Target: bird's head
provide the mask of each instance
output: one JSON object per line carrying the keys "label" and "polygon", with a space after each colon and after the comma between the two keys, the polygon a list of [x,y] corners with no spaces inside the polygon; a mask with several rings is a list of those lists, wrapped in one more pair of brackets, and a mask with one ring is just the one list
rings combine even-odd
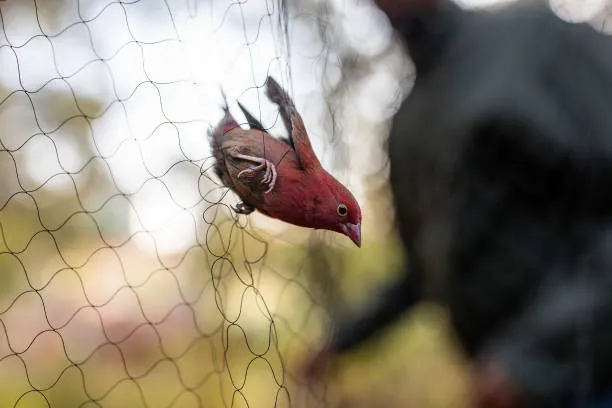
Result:
{"label": "bird's head", "polygon": [[349,190],[331,176],[328,180],[322,182],[328,186],[327,192],[318,198],[319,202],[317,206],[317,216],[322,222],[323,228],[340,233],[349,237],[359,248],[361,245],[361,224],[362,218],[360,206],[355,198]]}

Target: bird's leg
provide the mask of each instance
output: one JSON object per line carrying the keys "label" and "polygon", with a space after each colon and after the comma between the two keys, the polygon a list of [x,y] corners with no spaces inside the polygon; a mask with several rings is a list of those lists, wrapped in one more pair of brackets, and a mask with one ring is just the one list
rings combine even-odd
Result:
{"label": "bird's leg", "polygon": [[231,152],[232,156],[235,158],[244,160],[259,164],[258,166],[251,168],[245,169],[238,173],[237,177],[240,178],[245,174],[251,174],[255,172],[260,170],[265,169],[265,173],[261,181],[263,184],[268,185],[268,189],[263,193],[265,194],[269,193],[274,187],[276,182],[277,174],[274,164],[266,159],[253,156],[246,155],[236,152]]}
{"label": "bird's leg", "polygon": [[236,205],[236,207],[232,207],[232,208],[235,212],[239,214],[248,215],[252,213],[255,209],[255,208],[248,205],[242,202],[241,202]]}

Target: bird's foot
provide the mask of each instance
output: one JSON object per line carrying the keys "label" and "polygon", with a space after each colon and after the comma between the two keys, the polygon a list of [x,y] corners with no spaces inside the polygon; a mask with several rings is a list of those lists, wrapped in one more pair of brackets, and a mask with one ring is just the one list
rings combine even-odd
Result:
{"label": "bird's foot", "polygon": [[239,214],[248,215],[255,211],[255,208],[248,205],[244,203],[241,202],[236,205],[236,207],[232,207],[232,208],[235,212]]}
{"label": "bird's foot", "polygon": [[277,177],[277,173],[275,165],[269,161],[269,160],[253,156],[250,156],[238,153],[234,153],[233,156],[236,158],[246,160],[258,164],[258,166],[251,168],[245,169],[238,173],[237,177],[240,178],[247,174],[250,175],[258,171],[265,169],[264,175],[261,181],[261,183],[268,186],[268,187],[264,194],[266,194],[273,190],[276,182]]}

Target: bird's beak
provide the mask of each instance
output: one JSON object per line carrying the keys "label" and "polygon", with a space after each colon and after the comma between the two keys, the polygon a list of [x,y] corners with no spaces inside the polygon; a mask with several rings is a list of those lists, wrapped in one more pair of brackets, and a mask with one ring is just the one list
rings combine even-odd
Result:
{"label": "bird's beak", "polygon": [[356,224],[348,223],[344,223],[346,224],[343,224],[344,233],[359,247],[361,247],[361,225],[360,223]]}

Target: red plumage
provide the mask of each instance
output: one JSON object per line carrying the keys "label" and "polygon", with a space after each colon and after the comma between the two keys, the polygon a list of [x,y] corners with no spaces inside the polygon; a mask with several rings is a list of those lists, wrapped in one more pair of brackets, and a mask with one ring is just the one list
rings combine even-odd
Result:
{"label": "red plumage", "polygon": [[248,214],[256,210],[266,215],[298,226],[335,231],[348,236],[357,246],[361,246],[361,210],[356,200],[349,190],[322,167],[313,150],[302,119],[289,96],[272,77],[268,77],[266,84],[267,97],[279,107],[281,117],[289,134],[289,139],[280,139],[272,136],[264,130],[262,126],[243,106],[239,104],[249,123],[250,129],[242,129],[231,115],[226,104],[224,117],[211,134],[211,141],[215,163],[215,172],[222,182],[239,196],[242,201],[235,209],[238,213]]}

